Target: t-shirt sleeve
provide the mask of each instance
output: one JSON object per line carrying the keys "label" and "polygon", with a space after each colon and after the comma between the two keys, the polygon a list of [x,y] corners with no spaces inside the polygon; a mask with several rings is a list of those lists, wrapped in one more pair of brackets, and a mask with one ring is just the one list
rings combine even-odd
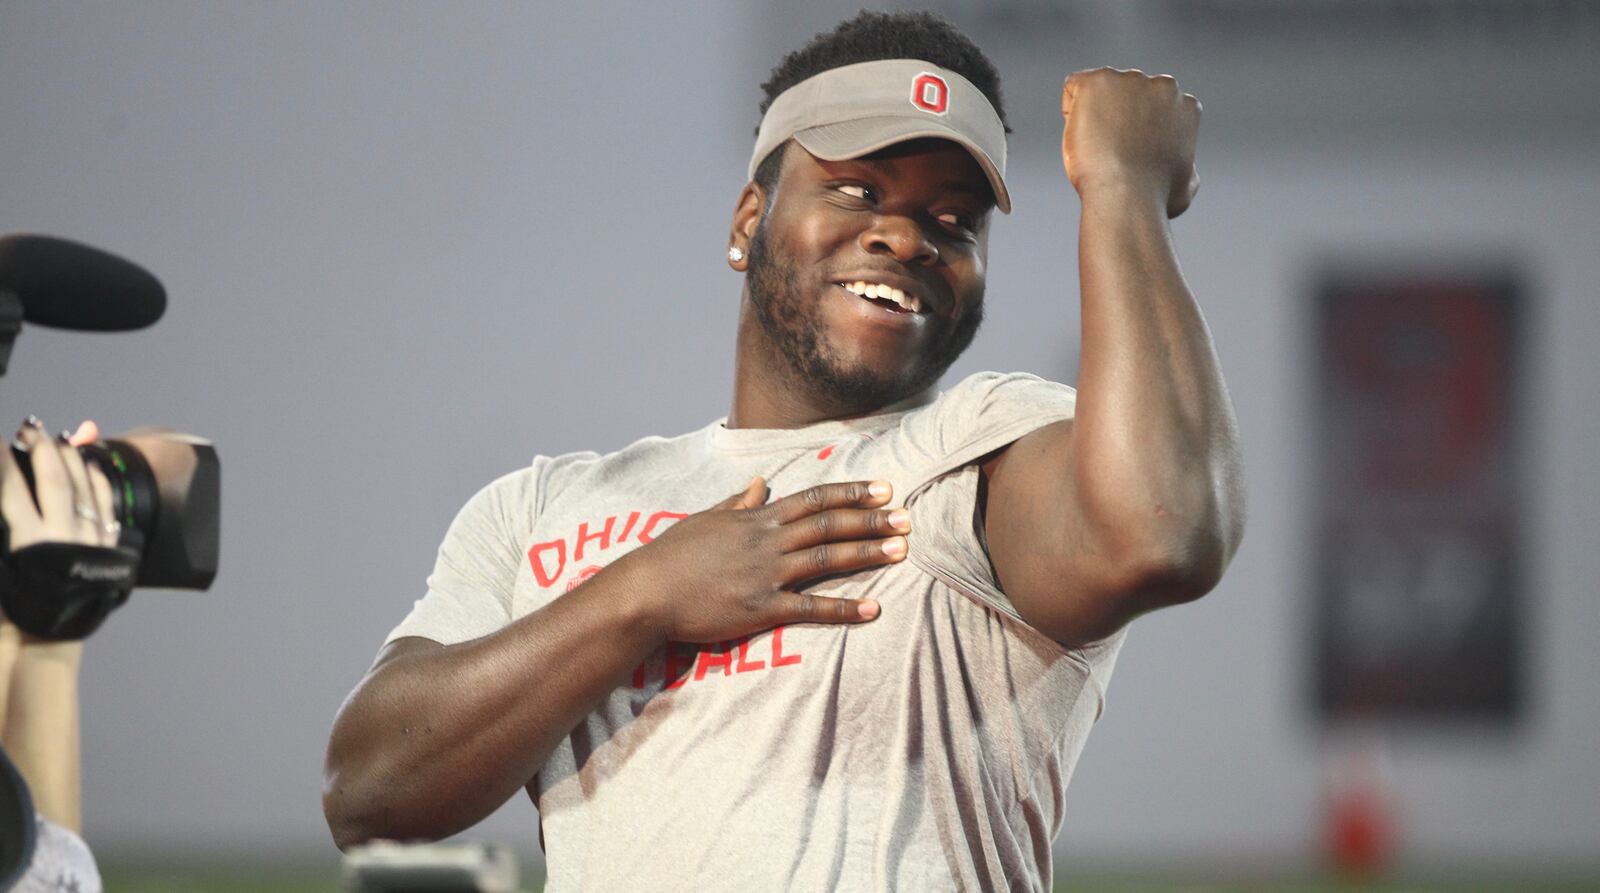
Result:
{"label": "t-shirt sleeve", "polygon": [[535,516],[539,475],[543,456],[530,467],[499,478],[475,494],[454,518],[440,547],[424,596],[416,601],[409,615],[387,635],[385,644],[403,637],[422,637],[447,645],[479,638],[502,628],[512,620],[512,593],[520,565],[523,542]]}
{"label": "t-shirt sleeve", "polygon": [[1026,626],[995,577],[978,511],[981,472],[976,460],[1045,425],[1074,417],[1075,391],[1071,387],[1024,373],[979,373],[951,388],[922,420],[920,431],[912,432],[926,461],[904,503],[913,511],[915,533],[909,560],[943,582]]}

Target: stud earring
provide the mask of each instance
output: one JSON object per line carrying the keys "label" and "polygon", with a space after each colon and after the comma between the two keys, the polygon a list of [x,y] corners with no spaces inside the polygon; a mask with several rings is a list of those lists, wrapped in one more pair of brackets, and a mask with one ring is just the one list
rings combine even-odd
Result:
{"label": "stud earring", "polygon": [[736,263],[741,262],[744,258],[744,253],[739,247],[730,247],[728,251],[728,256],[730,261]]}

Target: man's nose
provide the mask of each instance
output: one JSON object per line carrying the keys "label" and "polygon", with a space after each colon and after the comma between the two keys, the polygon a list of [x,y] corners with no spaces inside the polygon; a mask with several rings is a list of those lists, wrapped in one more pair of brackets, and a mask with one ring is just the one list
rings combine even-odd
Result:
{"label": "man's nose", "polygon": [[880,215],[875,218],[873,225],[864,231],[861,239],[863,248],[870,254],[888,254],[904,265],[918,264],[931,265],[939,261],[939,251],[922,227],[914,220],[904,215]]}

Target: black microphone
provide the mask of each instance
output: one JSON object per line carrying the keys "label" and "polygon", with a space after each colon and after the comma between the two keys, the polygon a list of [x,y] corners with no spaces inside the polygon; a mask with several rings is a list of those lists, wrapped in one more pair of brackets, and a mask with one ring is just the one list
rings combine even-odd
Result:
{"label": "black microphone", "polygon": [[0,292],[10,291],[22,302],[22,320],[40,325],[82,331],[123,331],[144,328],[160,319],[166,307],[166,293],[161,283],[149,272],[129,261],[89,246],[54,237],[18,234],[0,237]]}

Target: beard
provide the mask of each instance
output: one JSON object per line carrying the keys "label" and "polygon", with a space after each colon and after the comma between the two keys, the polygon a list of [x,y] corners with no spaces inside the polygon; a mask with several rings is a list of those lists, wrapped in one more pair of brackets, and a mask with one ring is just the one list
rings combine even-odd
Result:
{"label": "beard", "polygon": [[802,293],[800,264],[768,242],[763,221],[751,238],[746,284],[753,310],[767,338],[782,356],[797,387],[813,394],[824,405],[833,405],[841,414],[870,412],[913,396],[935,383],[971,343],[983,321],[983,302],[975,300],[956,320],[930,314],[926,323],[931,332],[924,348],[906,370],[844,360],[827,342],[827,328],[817,302]]}

